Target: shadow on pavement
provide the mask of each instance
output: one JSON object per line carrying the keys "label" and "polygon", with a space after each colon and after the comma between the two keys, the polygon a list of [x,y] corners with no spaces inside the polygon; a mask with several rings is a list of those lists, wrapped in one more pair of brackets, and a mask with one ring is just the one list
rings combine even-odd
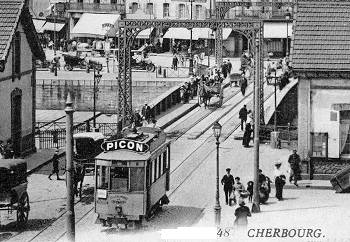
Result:
{"label": "shadow on pavement", "polygon": [[[53,219],[28,219],[27,225],[23,228],[18,228],[17,225],[16,221],[10,223],[0,227],[0,231],[8,231],[19,232],[36,230],[40,230],[45,228],[51,224],[55,221],[54,217]],[[8,236],[5,234],[6,235],[2,234],[0,236],[0,242],[3,238],[3,236]],[[7,233],[10,234],[12,233]]]}

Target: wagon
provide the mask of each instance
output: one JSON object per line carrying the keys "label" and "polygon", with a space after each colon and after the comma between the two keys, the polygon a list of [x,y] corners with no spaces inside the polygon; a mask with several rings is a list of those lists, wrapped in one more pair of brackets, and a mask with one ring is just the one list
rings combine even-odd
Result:
{"label": "wagon", "polygon": [[27,164],[25,160],[19,159],[0,159],[0,210],[10,212],[16,209],[17,223],[17,227],[23,227],[27,224],[30,208],[29,201],[29,197],[27,193]]}

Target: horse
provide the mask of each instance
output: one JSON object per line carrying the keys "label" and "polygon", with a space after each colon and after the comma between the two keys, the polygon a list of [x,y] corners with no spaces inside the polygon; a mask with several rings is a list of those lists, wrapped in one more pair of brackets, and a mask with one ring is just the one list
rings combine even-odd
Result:
{"label": "horse", "polygon": [[[73,180],[74,189],[74,193],[78,198],[78,194],[80,199],[82,198],[82,187],[85,175],[85,171],[86,169],[84,165],[78,164],[75,167],[74,171]],[[79,188],[78,190],[78,186],[79,184]]]}

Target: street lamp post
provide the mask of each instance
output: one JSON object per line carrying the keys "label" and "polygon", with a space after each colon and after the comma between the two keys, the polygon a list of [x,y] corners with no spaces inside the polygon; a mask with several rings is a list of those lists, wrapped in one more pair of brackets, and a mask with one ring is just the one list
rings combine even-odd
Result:
{"label": "street lamp post", "polygon": [[274,116],[274,130],[276,133],[277,129],[277,92],[276,94],[277,90],[277,71],[275,68],[274,84],[274,111],[275,109]]}
{"label": "street lamp post", "polygon": [[254,117],[254,165],[253,170],[254,174],[253,197],[252,212],[256,213],[260,212],[259,189],[259,178],[258,180],[259,174],[258,172],[259,168],[259,146],[260,140],[259,141],[260,118],[260,82],[261,54],[260,50],[261,46],[261,37],[259,32],[259,36],[256,39],[256,43],[255,50],[256,60],[255,64],[256,66],[255,71],[254,102],[254,112],[255,110]]}
{"label": "street lamp post", "polygon": [[287,22],[287,31],[286,46],[286,57],[289,57],[289,38],[288,34],[289,36],[288,32],[289,22],[291,15],[288,9],[287,10],[287,14],[286,12],[285,18]]}
{"label": "street lamp post", "polygon": [[99,83],[102,77],[102,74],[101,76],[100,72],[102,69],[102,64],[98,63],[93,63],[94,77],[93,97],[93,126],[95,130],[96,128],[96,94],[97,90],[96,90]]}
{"label": "street lamp post", "polygon": [[[190,31],[190,51],[189,56],[190,54],[189,59],[189,75],[192,76],[193,76],[194,72],[193,74],[193,55],[192,44],[193,32],[193,28],[191,28]],[[194,0],[190,0],[190,12],[191,10],[190,16],[190,20],[194,19],[193,18],[193,4]]]}
{"label": "street lamp post", "polygon": [[73,112],[74,114],[73,104],[71,98],[71,94],[69,91],[68,93],[65,110],[66,114],[66,171],[66,175],[67,197],[67,203],[66,227],[67,241],[71,242],[75,241],[75,223],[74,202],[73,179],[73,175],[74,170],[72,157],[73,151]]}
{"label": "street lamp post", "polygon": [[215,122],[212,128],[213,130],[214,137],[216,138],[216,147],[217,151],[216,164],[216,202],[214,207],[215,215],[215,223],[218,227],[220,225],[221,215],[221,208],[219,198],[219,147],[220,143],[219,140],[221,133],[222,126],[221,126],[219,122]]}

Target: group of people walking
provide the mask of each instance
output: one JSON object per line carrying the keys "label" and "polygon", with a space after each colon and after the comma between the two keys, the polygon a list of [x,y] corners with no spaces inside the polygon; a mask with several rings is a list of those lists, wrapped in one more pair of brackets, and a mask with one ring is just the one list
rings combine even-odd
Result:
{"label": "group of people walking", "polygon": [[[248,181],[246,190],[242,183],[240,177],[234,177],[231,173],[231,168],[226,168],[226,174],[222,177],[221,182],[225,195],[225,201],[226,205],[232,206],[237,204],[240,206],[235,209],[235,216],[236,218],[234,224],[238,226],[246,226],[248,222],[247,217],[250,217],[251,215],[249,208],[245,204],[244,198],[248,198],[248,202],[252,202],[252,199],[254,191],[254,181]],[[274,163],[274,177],[275,189],[276,191],[275,196],[279,201],[283,201],[283,189],[286,183],[286,176],[282,169],[282,164],[281,160]],[[288,159],[288,162],[290,166],[290,175],[289,180],[292,184],[292,180],[296,186],[298,186],[297,181],[301,179],[300,174],[301,171],[300,166],[301,160],[295,149]],[[259,169],[258,183],[258,188],[259,192],[260,202],[266,201],[262,196],[269,196],[263,193],[270,193],[270,179],[262,173],[262,169]],[[265,188],[267,182],[268,184],[268,188]]]}
{"label": "group of people walking", "polygon": [[147,103],[142,107],[141,114],[139,109],[135,109],[135,111],[132,118],[132,123],[133,123],[135,127],[139,127],[146,126],[155,127],[157,122],[155,118],[154,112],[152,112],[151,108]]}

